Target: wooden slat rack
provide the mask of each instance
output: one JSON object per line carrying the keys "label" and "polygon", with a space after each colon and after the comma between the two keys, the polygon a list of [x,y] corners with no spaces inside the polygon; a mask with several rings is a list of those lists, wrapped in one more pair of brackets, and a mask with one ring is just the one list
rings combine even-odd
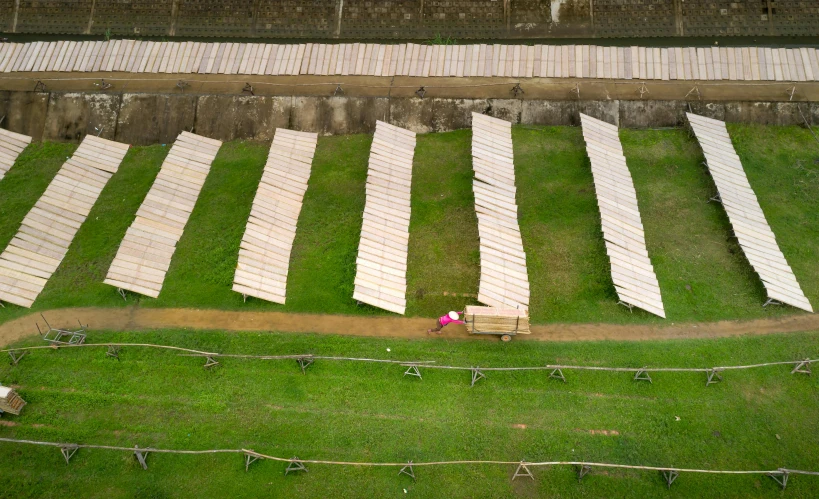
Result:
{"label": "wooden slat rack", "polygon": [[793,272],[781,250],[760,206],[733,145],[725,123],[721,121],[687,113],[688,120],[704,152],[707,166],[716,185],[719,195],[715,200],[719,201],[725,209],[739,244],[748,260],[763,282],[769,298],[766,304],[776,302],[785,303],[813,313],[812,306],[803,292]]}
{"label": "wooden slat rack", "polygon": [[136,215],[136,219],[128,229],[104,281],[122,291],[127,290],[154,298],[158,297],[175,250],[222,142],[183,131],[178,137],[163,163],[159,173]]}
{"label": "wooden slat rack", "polygon": [[11,169],[20,153],[31,143],[32,138],[28,136],[16,133],[0,128],[0,180],[2,180],[6,173]]}
{"label": "wooden slat rack", "polygon": [[511,129],[511,122],[476,113],[472,113],[472,153],[474,174],[473,185],[480,241],[481,274],[479,286],[478,301],[494,307],[519,309],[528,312],[530,294],[526,258],[517,218],[516,192]]}
{"label": "wooden slat rack", "polygon": [[813,47],[782,48],[762,47],[617,47],[590,45],[503,45],[483,44],[453,45],[350,43],[333,44],[315,43],[290,44],[217,42],[171,42],[140,40],[110,40],[106,41],[47,41],[0,44],[0,73],[72,72],[79,73],[95,72],[165,74],[208,74],[286,76],[306,75],[327,76],[560,78],[679,81],[758,81],[791,82],[819,81],[819,52]]}
{"label": "wooden slat rack", "polygon": [[71,158],[67,160],[52,180],[47,189],[26,216],[18,232],[0,257],[0,300],[30,308],[62,261],[67,252],[76,233],[84,222],[106,184],[117,170],[130,146],[92,136],[86,136]]}
{"label": "wooden slat rack", "polygon": [[9,387],[0,386],[0,414],[4,412],[15,415],[19,415],[26,403],[15,390]]}
{"label": "wooden slat rack", "polygon": [[612,279],[621,303],[629,307],[635,306],[664,318],[665,314],[660,288],[647,249],[635,189],[620,142],[617,127],[581,113],[582,128],[588,155],[590,159],[598,205],[600,211],[604,241],[611,266]]}
{"label": "wooden slat rack", "polygon": [[358,301],[403,315],[406,309],[406,279],[409,233],[412,168],[416,141],[415,133],[377,120],[376,128],[369,159],[369,166],[361,237],[358,250],[354,297]]}
{"label": "wooden slat rack", "polygon": [[240,248],[238,263],[234,278],[233,290],[242,294],[281,304],[285,304],[287,279],[291,252],[304,196],[307,189],[318,136],[314,133],[299,132],[277,128],[262,177],[256,193]]}

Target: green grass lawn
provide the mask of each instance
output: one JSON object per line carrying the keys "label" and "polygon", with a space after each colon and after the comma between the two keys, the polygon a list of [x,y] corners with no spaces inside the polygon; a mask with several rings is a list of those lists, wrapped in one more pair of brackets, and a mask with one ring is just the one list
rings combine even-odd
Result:
{"label": "green grass lawn", "polygon": [[71,155],[78,146],[74,144],[54,143],[35,143],[28,146],[19,157],[16,163],[0,182],[0,247],[5,248],[12,239],[24,218],[33,205],[46,189],[67,157]]}
{"label": "green grass lawn", "polygon": [[408,315],[434,315],[441,310],[460,310],[464,303],[473,303],[477,295],[480,267],[479,240],[472,188],[471,143],[471,131],[464,130],[443,134],[418,135],[413,174],[407,285],[408,291]]}
{"label": "green grass lawn", "polygon": [[[717,320],[729,317],[760,317],[793,312],[787,308],[761,308],[767,297],[761,281],[745,258],[736,240],[732,236],[727,214],[719,203],[707,201],[716,194],[716,187],[703,164],[704,159],[697,144],[688,138],[684,132],[675,130],[646,134],[624,131],[621,135],[625,153],[636,187],[644,224],[647,244],[661,286],[668,318],[691,316],[706,320]],[[778,233],[776,224],[772,223],[773,230]],[[760,194],[768,191],[758,187]],[[809,280],[806,274],[802,280]]]}
{"label": "green grass lawn", "polygon": [[[387,313],[351,299],[371,136],[320,137],[291,259],[287,304],[282,306],[251,298],[245,304],[231,286],[240,241],[267,153],[267,144],[232,142],[222,147],[180,242],[160,296],[157,300],[131,295],[128,302],[150,307],[192,307],[370,315]],[[790,307],[763,307],[764,288],[730,235],[730,226],[721,205],[705,202],[716,192],[697,144],[684,130],[622,130],[621,138],[638,194],[649,253],[655,265],[669,321],[744,319],[798,313]],[[636,309],[633,313],[617,305],[602,238],[591,172],[579,127],[513,127],[520,225],[530,274],[532,322],[663,323],[661,319]],[[477,229],[471,185],[470,130],[419,136],[414,168],[408,267],[408,315],[432,317],[474,301],[480,276]],[[808,131],[800,128],[729,125],[737,147],[767,218],[805,293],[815,306],[819,305],[819,169],[816,165],[819,147]],[[133,148],[102,194],[62,264],[32,310],[72,306],[125,306],[113,287],[101,284],[123,235],[155,177],[168,147]],[[0,247],[4,247],[73,146],[64,144],[37,144],[28,148],[0,186]],[[0,311],[0,323],[28,312],[11,304]]]}
{"label": "green grass lawn", "polygon": [[[568,383],[548,379],[548,372],[491,373],[471,388],[469,372],[422,369],[423,380],[402,376],[402,366],[317,360],[303,376],[294,361],[225,359],[213,370],[202,369],[203,359],[179,356],[174,353],[125,347],[119,361],[105,357],[105,349],[40,350],[30,353],[16,367],[0,364],[0,381],[15,385],[29,404],[20,416],[4,415],[0,422],[1,437],[67,442],[183,449],[242,448],[289,458],[390,462],[472,459],[489,460],[580,460],[661,466],[719,469],[819,469],[819,382],[816,377],[789,374],[789,365],[726,373],[722,383],[706,387],[704,373],[653,373],[653,384],[631,381],[631,373],[565,371]],[[571,468],[535,469],[536,480],[510,480],[515,466],[464,466],[416,468],[417,484],[391,468],[335,468],[313,465],[307,474],[284,476],[284,463],[255,462],[246,474],[241,455],[193,456],[150,454],[148,471],[140,469],[131,453],[81,449],[67,466],[58,449],[0,443],[0,474],[7,497],[221,497],[229,494],[245,497],[406,497],[466,497],[703,497],[778,497],[778,485],[765,476],[711,476],[682,474],[669,492],[658,473],[596,469],[579,484]],[[435,340],[391,340],[302,334],[165,331],[136,333],[92,332],[88,342],[141,342],[170,344],[226,353],[343,355],[406,360],[433,360],[442,365],[519,366],[557,363],[608,366],[655,366],[700,367],[816,357],[819,333],[709,340],[621,343],[484,342]],[[811,497],[819,486],[817,477],[791,476],[787,497]],[[42,344],[37,337],[17,344]]]}

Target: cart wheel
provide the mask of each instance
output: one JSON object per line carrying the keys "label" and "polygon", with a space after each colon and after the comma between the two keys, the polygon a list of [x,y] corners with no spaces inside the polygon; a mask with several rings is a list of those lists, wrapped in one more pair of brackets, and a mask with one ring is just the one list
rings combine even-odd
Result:
{"label": "cart wheel", "polygon": [[503,342],[507,342],[511,341],[512,337],[511,335],[507,334],[503,334],[501,337],[501,341]]}

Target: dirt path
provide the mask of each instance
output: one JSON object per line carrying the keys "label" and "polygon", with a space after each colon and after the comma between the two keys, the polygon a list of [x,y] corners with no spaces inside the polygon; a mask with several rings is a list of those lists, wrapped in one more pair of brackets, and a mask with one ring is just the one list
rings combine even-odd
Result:
{"label": "dirt path", "polygon": [[[93,308],[70,308],[43,312],[54,327],[74,327],[79,319],[91,329],[122,331],[169,328],[214,329],[233,331],[281,331],[396,338],[421,338],[433,323],[431,319],[390,317],[364,317],[333,315],[294,314],[275,312],[257,312],[181,309],[156,309],[131,307],[119,309]],[[533,326],[531,335],[517,337],[521,339],[540,341],[651,340],[687,338],[710,338],[819,330],[819,315],[805,314],[773,319],[668,325],[554,324]],[[43,323],[37,312],[0,325],[0,347],[36,332],[35,322]],[[449,326],[444,333],[449,338],[469,338],[463,326]],[[471,338],[498,341],[493,337],[478,337]]]}

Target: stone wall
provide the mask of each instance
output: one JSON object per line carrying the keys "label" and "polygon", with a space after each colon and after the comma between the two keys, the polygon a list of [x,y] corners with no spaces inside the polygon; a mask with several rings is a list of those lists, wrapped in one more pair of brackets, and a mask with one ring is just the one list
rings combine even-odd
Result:
{"label": "stone wall", "polygon": [[318,97],[156,94],[44,93],[5,91],[0,93],[0,116],[6,115],[2,127],[32,136],[36,140],[79,141],[87,134],[98,134],[102,137],[136,145],[145,145],[172,142],[181,131],[187,130],[220,140],[246,139],[253,140],[271,140],[276,127],[330,134],[373,133],[377,119],[421,133],[438,132],[471,127],[471,112],[480,112],[519,124],[577,126],[581,112],[627,128],[666,127],[683,125],[686,110],[727,121],[781,125],[800,125],[804,123],[799,109],[812,124],[819,124],[819,103],[771,102],[701,102],[646,100],[564,101],[545,100],[354,97]]}
{"label": "stone wall", "polygon": [[0,32],[25,33],[114,35],[119,36],[153,36],[342,39],[428,39],[438,35],[460,39],[549,38],[568,37],[727,36],[819,36],[819,2],[800,0],[274,0],[0,0]]}

